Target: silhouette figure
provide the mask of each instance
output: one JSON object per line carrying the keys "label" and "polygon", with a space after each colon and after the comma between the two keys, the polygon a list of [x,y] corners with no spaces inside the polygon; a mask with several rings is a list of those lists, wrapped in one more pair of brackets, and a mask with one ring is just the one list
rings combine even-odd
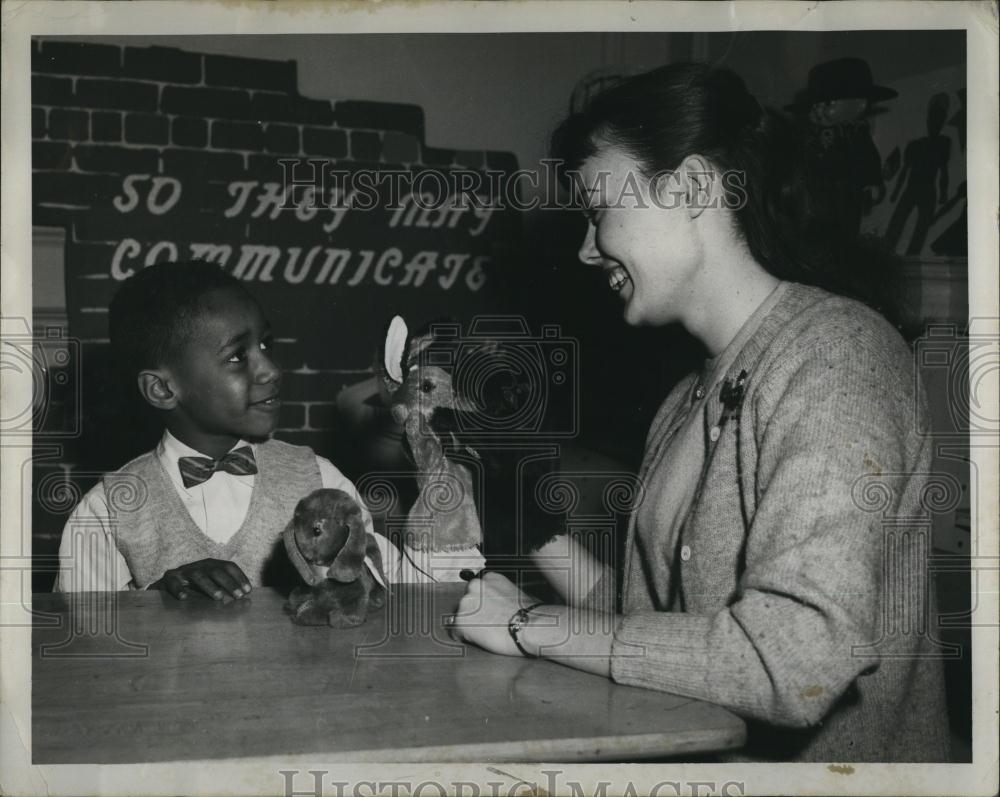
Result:
{"label": "silhouette figure", "polygon": [[895,146],[888,157],[887,157],[883,166],[883,180],[888,183],[895,177],[901,167],[902,157],[899,147]]}
{"label": "silhouette figure", "polygon": [[910,142],[905,149],[902,168],[891,200],[899,200],[886,231],[886,241],[891,248],[897,248],[905,224],[915,210],[917,214],[916,226],[905,252],[908,256],[921,254],[929,228],[934,220],[937,206],[946,202],[948,187],[948,161],[950,157],[950,139],[942,134],[948,112],[949,100],[946,93],[937,93],[930,100],[927,113],[927,136]]}
{"label": "silhouette figure", "polygon": [[[931,249],[935,254],[943,256],[968,256],[967,211],[968,207],[966,199],[967,184],[964,180],[958,187],[954,196],[942,205],[934,221],[944,216],[960,201],[965,201],[961,213],[953,223],[932,242]],[[949,121],[948,125],[956,128],[961,150],[964,154],[966,147],[966,90],[962,89],[958,91],[961,107]]]}
{"label": "silhouette figure", "polygon": [[811,193],[819,217],[837,226],[836,234],[846,239],[857,238],[862,218],[884,199],[886,191],[880,155],[872,139],[869,119],[882,111],[874,103],[896,97],[898,93],[890,88],[875,85],[867,62],[859,58],[841,58],[814,66],[809,73],[807,86],[786,109],[794,112],[804,132],[807,144],[807,171]]}

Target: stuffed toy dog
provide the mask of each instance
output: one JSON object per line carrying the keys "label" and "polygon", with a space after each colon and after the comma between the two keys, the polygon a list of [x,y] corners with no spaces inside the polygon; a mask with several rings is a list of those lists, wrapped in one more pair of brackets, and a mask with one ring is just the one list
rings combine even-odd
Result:
{"label": "stuffed toy dog", "polygon": [[290,560],[307,586],[296,587],[292,592],[285,607],[295,623],[305,625],[327,625],[338,628],[354,627],[363,623],[370,608],[379,608],[384,605],[386,590],[380,552],[374,538],[366,532],[360,507],[354,499],[343,491],[334,489],[318,489],[298,502],[293,516],[283,533],[283,541]]}

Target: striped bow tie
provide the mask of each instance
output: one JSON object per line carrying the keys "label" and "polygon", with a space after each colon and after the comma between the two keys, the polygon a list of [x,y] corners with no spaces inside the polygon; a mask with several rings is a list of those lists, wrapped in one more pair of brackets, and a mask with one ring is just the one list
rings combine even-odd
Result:
{"label": "striped bow tie", "polygon": [[256,474],[258,470],[252,448],[248,446],[243,446],[228,453],[217,460],[206,457],[188,456],[179,458],[178,463],[184,487],[187,489],[207,481],[216,471],[222,471],[235,475],[247,475]]}

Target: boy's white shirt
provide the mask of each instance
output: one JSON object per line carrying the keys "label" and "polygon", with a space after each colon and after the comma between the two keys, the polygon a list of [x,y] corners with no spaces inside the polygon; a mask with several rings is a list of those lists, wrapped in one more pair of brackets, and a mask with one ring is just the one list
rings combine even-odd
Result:
{"label": "boy's white shirt", "polygon": [[[114,540],[103,483],[99,483],[86,494],[67,521],[59,548],[60,568],[53,591],[115,591],[135,588],[130,571]],[[213,541],[224,545],[242,525],[248,511],[255,479],[254,475],[235,475],[220,471],[201,484],[185,489],[178,465],[178,458],[185,456],[204,456],[165,431],[154,452],[198,528]],[[421,552],[406,546],[404,555],[382,535],[374,531],[371,516],[361,500],[353,483],[328,460],[317,455],[316,460],[323,487],[343,490],[356,499],[362,509],[366,529],[378,543],[386,576],[391,583],[413,583],[458,581],[461,569],[477,571],[484,566],[483,557],[477,549],[447,553]],[[249,444],[241,439],[234,448]],[[369,561],[369,569],[379,578]],[[73,542],[84,539],[85,545]]]}

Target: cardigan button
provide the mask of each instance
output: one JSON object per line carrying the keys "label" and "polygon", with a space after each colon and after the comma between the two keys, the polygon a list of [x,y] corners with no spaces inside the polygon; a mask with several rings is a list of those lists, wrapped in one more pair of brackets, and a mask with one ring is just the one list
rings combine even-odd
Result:
{"label": "cardigan button", "polygon": [[709,432],[710,441],[714,442],[718,441],[721,433],[721,430],[719,426],[712,426]]}
{"label": "cardigan button", "polygon": [[696,388],[694,394],[696,399],[702,399],[706,394],[706,390],[704,386],[699,384]]}
{"label": "cardigan button", "polygon": [[687,562],[691,557],[691,548],[687,545],[683,545],[680,551],[680,557],[682,561]]}

